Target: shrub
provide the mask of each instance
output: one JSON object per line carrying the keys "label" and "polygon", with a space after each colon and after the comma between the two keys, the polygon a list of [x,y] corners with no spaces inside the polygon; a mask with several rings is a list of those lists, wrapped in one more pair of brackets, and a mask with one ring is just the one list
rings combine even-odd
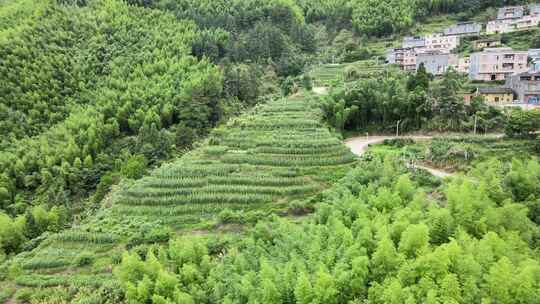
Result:
{"label": "shrub", "polygon": [[146,172],[147,162],[145,156],[141,155],[135,155],[130,157],[126,163],[122,166],[121,170],[121,174],[126,177],[128,178],[137,179],[141,178],[145,173]]}
{"label": "shrub", "polygon": [[232,210],[227,208],[220,212],[217,217],[220,223],[224,224],[237,223],[242,223],[244,222],[242,217],[239,213],[235,212]]}
{"label": "shrub", "polygon": [[23,288],[17,290],[14,296],[15,299],[24,302],[30,302],[31,298],[32,300],[33,290],[29,288]]}
{"label": "shrub", "polygon": [[313,212],[314,211],[314,207],[310,202],[306,201],[292,201],[288,209],[291,214],[298,216],[308,214]]}
{"label": "shrub", "polygon": [[92,264],[94,260],[94,256],[92,253],[88,252],[82,252],[75,260],[76,267],[77,266],[82,267],[87,266]]}
{"label": "shrub", "polygon": [[414,144],[414,140],[410,138],[394,138],[392,139],[388,139],[384,140],[383,144],[395,147],[400,148],[404,147],[408,145]]}

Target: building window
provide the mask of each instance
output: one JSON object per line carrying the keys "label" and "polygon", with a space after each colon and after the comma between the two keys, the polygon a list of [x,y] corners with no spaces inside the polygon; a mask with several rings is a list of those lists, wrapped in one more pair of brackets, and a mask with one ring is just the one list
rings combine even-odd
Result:
{"label": "building window", "polygon": [[491,78],[492,81],[496,80],[496,76],[497,75],[493,74],[492,73]]}
{"label": "building window", "polygon": [[499,102],[500,98],[499,97],[495,97],[495,102]]}

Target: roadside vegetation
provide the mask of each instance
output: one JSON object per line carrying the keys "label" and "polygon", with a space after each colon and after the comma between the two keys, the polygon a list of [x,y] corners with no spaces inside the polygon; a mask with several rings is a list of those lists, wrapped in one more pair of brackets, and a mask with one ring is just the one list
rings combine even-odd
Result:
{"label": "roadside vegetation", "polygon": [[[0,297],[0,303],[462,303],[537,303],[540,286],[538,253],[539,227],[540,167],[535,156],[540,148],[535,138],[540,127],[540,111],[501,111],[475,99],[467,106],[457,97],[470,84],[453,70],[436,80],[422,70],[413,76],[382,66],[385,49],[399,43],[401,36],[443,27],[457,20],[490,17],[504,1],[424,0],[201,0],[0,0]],[[373,148],[359,160],[342,142],[343,134],[363,132],[395,132],[399,126],[400,133],[415,131],[505,133],[508,138],[443,137],[423,142],[394,140]],[[446,182],[410,166],[409,160],[468,173]],[[521,45],[538,43],[520,33],[503,39]],[[310,90],[329,86],[328,95],[311,95]]]}

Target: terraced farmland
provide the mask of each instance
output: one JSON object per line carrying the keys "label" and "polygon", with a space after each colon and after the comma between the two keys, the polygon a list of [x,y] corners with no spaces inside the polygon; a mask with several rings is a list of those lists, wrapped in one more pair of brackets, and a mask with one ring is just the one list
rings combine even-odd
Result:
{"label": "terraced farmland", "polygon": [[[14,259],[23,274],[17,276],[16,285],[30,287],[63,285],[94,286],[100,282],[110,283],[111,279],[110,268],[132,235],[140,231],[147,225],[170,227],[180,233],[188,233],[202,223],[212,223],[223,209],[250,211],[255,210],[273,211],[286,209],[289,201],[317,193],[329,185],[323,177],[325,171],[335,171],[336,167],[348,166],[355,161],[354,156],[322,122],[320,110],[315,102],[302,98],[291,98],[272,101],[256,107],[248,113],[230,121],[227,125],[214,130],[205,143],[176,161],[158,168],[150,175],[114,193],[110,201],[94,216],[81,226],[49,237],[34,250],[20,255]],[[71,280],[65,274],[74,272],[78,274]],[[91,261],[84,261],[89,255]]]}
{"label": "terraced farmland", "polygon": [[336,81],[344,81],[346,68],[355,68],[359,78],[367,78],[372,77],[380,73],[384,67],[383,62],[378,62],[375,60],[366,60],[362,61],[358,61],[353,63],[337,64],[327,64],[315,67],[310,73],[314,80],[314,86],[329,86]]}

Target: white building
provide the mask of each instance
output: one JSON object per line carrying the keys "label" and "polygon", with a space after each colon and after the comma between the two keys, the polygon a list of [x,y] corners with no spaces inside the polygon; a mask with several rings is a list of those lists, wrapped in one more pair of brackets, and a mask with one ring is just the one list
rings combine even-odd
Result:
{"label": "white building", "polygon": [[457,70],[459,73],[468,74],[469,74],[470,64],[470,57],[460,57],[458,60]]}
{"label": "white building", "polygon": [[459,36],[446,36],[441,33],[436,33],[429,35],[425,36],[425,48],[427,52],[438,51],[444,53],[449,53],[453,50],[459,46],[460,38]]}
{"label": "white building", "polygon": [[515,31],[526,30],[531,29],[537,27],[540,23],[540,14],[531,14],[533,15],[528,15],[517,18],[500,19],[488,22],[486,28],[486,32],[488,35],[513,32]]}

